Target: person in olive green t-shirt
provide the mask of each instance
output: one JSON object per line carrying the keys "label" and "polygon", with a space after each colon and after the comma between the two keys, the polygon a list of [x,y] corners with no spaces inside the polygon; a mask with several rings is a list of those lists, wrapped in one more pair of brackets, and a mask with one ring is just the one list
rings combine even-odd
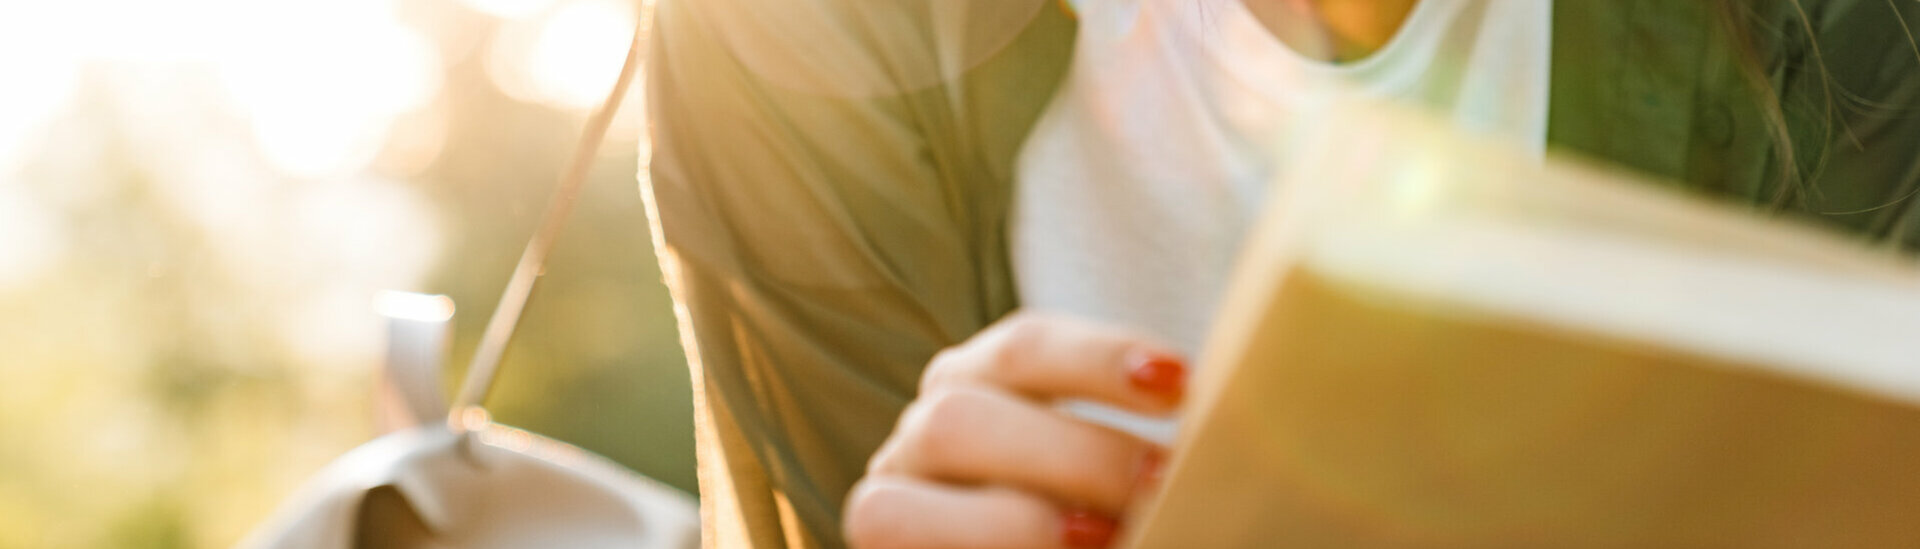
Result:
{"label": "person in olive green t-shirt", "polygon": [[[694,375],[701,490],[710,547],[839,547],[847,495],[919,389],[922,371],[937,352],[971,372],[1008,357],[973,337],[1020,306],[1009,261],[1007,226],[1016,154],[1068,68],[1077,25],[1069,13],[1044,0],[977,2],[870,2],[859,0],[663,0],[658,8],[648,80],[654,151],[646,187],[664,272],[677,301]],[[1909,0],[1560,0],[1554,4],[1547,143],[1552,149],[1590,156],[1761,211],[1805,218],[1909,254],[1920,240],[1920,52],[1912,22],[1920,22],[1920,3]],[[1131,352],[1137,387],[1163,387],[1178,358]],[[1030,318],[1023,325],[1089,345],[1118,344],[1099,328]],[[1367,32],[1354,32],[1331,53],[1365,51]],[[990,530],[954,517],[962,533]]]}

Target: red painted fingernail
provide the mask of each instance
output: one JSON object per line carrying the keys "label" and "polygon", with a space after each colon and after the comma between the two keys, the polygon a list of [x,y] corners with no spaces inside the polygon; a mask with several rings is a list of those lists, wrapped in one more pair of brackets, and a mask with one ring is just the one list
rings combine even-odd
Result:
{"label": "red painted fingernail", "polygon": [[1172,400],[1179,400],[1183,395],[1187,368],[1181,359],[1158,353],[1139,352],[1129,356],[1129,380],[1136,388],[1157,394]]}
{"label": "red painted fingernail", "polygon": [[1118,526],[1117,521],[1083,509],[1065,512],[1062,517],[1062,540],[1068,547],[1083,548],[1103,548],[1110,545]]}

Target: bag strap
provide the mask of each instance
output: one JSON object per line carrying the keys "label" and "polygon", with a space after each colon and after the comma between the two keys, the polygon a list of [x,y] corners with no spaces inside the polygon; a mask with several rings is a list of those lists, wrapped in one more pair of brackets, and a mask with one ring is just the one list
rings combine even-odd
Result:
{"label": "bag strap", "polygon": [[640,0],[638,18],[626,58],[612,90],[587,123],[537,229],[529,241],[487,325],[463,380],[462,387],[450,410],[450,424],[456,431],[464,428],[462,417],[485,416],[482,407],[497,377],[499,365],[550,252],[578,198],[593,160],[631,84],[640,63],[642,47],[652,20],[654,0]]}

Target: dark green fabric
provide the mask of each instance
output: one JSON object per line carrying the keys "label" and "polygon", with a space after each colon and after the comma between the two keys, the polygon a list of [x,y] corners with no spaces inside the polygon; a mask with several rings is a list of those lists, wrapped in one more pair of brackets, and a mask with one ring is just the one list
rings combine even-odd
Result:
{"label": "dark green fabric", "polygon": [[[661,0],[648,73],[655,151],[646,185],[664,270],[675,293],[694,371],[700,417],[701,481],[711,543],[837,547],[841,500],[914,392],[921,367],[936,350],[963,340],[1015,306],[1004,231],[1014,155],[1068,65],[1074,24],[1055,9],[1039,9],[1025,30],[978,64],[963,60],[955,79],[929,80],[914,76],[919,68],[955,64],[934,23],[936,2],[840,0]],[[1762,46],[1748,74],[1710,2],[1695,0],[1560,0],[1556,5],[1549,141],[1554,148],[1597,157],[1760,209],[1788,212],[1911,251],[1920,237],[1920,103],[1920,51],[1906,22],[1920,22],[1920,2],[1909,0],[1803,0],[1806,19],[1787,1],[1741,1],[1740,29]],[[764,51],[741,52],[742,28],[785,34],[794,57],[768,62]],[[1798,173],[1784,174],[1763,97],[1778,96]],[[796,6],[825,13],[820,18],[734,21]],[[855,46],[859,70],[845,70],[816,54]]]}
{"label": "dark green fabric", "polygon": [[[1791,2],[1745,2],[1736,19],[1760,50],[1743,69],[1743,55],[1711,2],[1662,0],[1561,1],[1556,4],[1549,142],[1557,148],[1611,161],[1695,190],[1768,211],[1782,211],[1911,251],[1920,240],[1920,200],[1911,199],[1920,186],[1920,51],[1910,22],[1920,22],[1920,3],[1907,0],[1804,0],[1797,9]],[[1792,173],[1778,147],[1765,98],[1775,95],[1792,145]]]}
{"label": "dark green fabric", "polygon": [[[710,423],[700,426],[702,496],[711,524],[715,513],[742,513],[753,535],[708,531],[708,540],[749,539],[758,546],[837,546],[841,501],[915,389],[922,366],[936,350],[960,341],[1015,306],[1004,231],[1014,154],[1063,73],[1071,47],[1073,22],[1049,5],[1010,45],[954,82],[896,82],[899,92],[849,97],[810,87],[873,76],[866,65],[840,64],[797,74],[763,66],[769,51],[744,61],[718,33],[743,5],[799,0],[753,0],[724,7],[710,0],[660,2],[648,80],[654,145],[650,189],[664,267],[692,338],[688,350]],[[934,48],[897,47],[872,51],[881,68],[942,62]],[[823,9],[908,11],[898,3],[813,1]],[[858,21],[841,18],[833,24],[861,42],[887,40]],[[731,489],[720,489],[716,474],[734,478]],[[841,93],[866,93],[872,87],[854,84]],[[764,79],[769,70],[790,79]]]}

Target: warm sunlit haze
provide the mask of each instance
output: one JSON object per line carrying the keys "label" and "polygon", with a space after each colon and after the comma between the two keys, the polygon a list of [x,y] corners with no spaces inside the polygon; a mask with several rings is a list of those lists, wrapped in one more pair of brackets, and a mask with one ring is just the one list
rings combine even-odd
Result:
{"label": "warm sunlit haze", "polygon": [[[0,354],[0,549],[92,547],[226,547],[236,542],[306,477],[344,451],[375,436],[373,381],[386,345],[381,309],[386,289],[448,295],[458,307],[446,382],[451,390],[587,116],[613,83],[640,10],[624,0],[58,0],[0,0]],[[687,379],[634,183],[645,135],[638,85],[613,130],[510,353],[491,407],[498,419],[592,449],[685,491],[693,488]]]}

